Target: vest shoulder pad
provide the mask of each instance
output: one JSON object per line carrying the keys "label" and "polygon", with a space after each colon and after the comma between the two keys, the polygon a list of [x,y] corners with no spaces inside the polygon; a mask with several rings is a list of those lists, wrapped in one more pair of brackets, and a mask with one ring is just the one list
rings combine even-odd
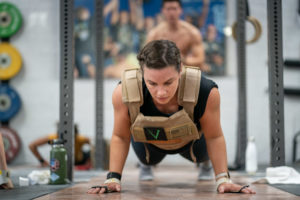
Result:
{"label": "vest shoulder pad", "polygon": [[142,75],[140,69],[136,68],[128,68],[130,69],[125,69],[125,70],[122,75],[122,101],[125,103],[138,103],[141,105],[143,104],[143,100],[142,81]]}
{"label": "vest shoulder pad", "polygon": [[182,69],[181,77],[180,79],[178,96],[179,104],[182,105],[185,103],[190,103],[194,104],[194,107],[197,103],[199,94],[201,77],[201,70],[197,67],[184,66]]}
{"label": "vest shoulder pad", "polygon": [[178,99],[178,104],[182,106],[186,111],[193,120],[194,108],[198,101],[199,92],[200,90],[201,74],[201,70],[197,67],[183,66],[179,84]]}
{"label": "vest shoulder pad", "polygon": [[140,107],[143,103],[143,98],[142,79],[142,75],[140,69],[135,68],[131,68],[129,69],[125,69],[122,76],[122,101],[126,104],[128,108],[131,121],[131,123],[133,123],[138,115],[140,111]]}

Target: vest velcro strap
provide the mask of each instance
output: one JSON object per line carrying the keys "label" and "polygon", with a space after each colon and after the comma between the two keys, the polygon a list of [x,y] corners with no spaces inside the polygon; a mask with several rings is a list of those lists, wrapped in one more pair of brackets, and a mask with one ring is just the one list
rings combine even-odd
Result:
{"label": "vest velcro strap", "polygon": [[186,68],[186,77],[190,77],[185,79],[184,93],[183,97],[183,101],[186,102],[192,103],[195,105],[196,105],[198,98],[200,81],[198,80],[201,78],[200,74],[200,70],[192,68]]}
{"label": "vest velcro strap", "polygon": [[140,104],[138,103],[128,103],[128,108],[130,115],[131,122],[134,123],[134,122],[140,111]]}

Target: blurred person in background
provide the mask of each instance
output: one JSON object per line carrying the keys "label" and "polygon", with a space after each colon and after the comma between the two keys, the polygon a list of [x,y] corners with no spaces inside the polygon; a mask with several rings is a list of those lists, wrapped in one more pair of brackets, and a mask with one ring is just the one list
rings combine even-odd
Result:
{"label": "blurred person in background", "polygon": [[[90,139],[80,134],[79,135],[78,125],[74,123],[74,134],[75,138],[74,143],[75,150],[74,154],[75,158],[75,165],[79,166],[80,165],[85,165],[87,169],[91,168],[90,151],[90,147],[89,149],[90,143]],[[47,167],[49,166],[49,162],[43,158],[43,156],[39,153],[38,148],[46,144],[51,144],[51,143],[54,139],[58,139],[59,137],[58,133],[54,133],[43,137],[35,139],[34,141],[29,144],[29,148],[33,154],[40,163],[41,168],[42,167]],[[58,126],[57,129],[58,131]]]}
{"label": "blurred person in background", "polygon": [[176,43],[176,44],[180,50],[183,64],[189,66],[194,66],[198,67],[203,71],[207,71],[204,64],[205,60],[205,56],[201,32],[193,25],[180,19],[180,17],[182,14],[182,4],[180,0],[162,0],[162,7],[161,11],[164,18],[164,21],[160,23],[154,28],[150,31],[147,37],[146,43],[154,40],[163,39],[170,40]]}

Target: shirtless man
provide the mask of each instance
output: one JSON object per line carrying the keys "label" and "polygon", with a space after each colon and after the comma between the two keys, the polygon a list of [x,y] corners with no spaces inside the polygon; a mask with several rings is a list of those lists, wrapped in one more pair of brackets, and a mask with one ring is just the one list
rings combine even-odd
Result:
{"label": "shirtless man", "polygon": [[[190,66],[198,66],[202,71],[206,71],[204,63],[205,59],[204,49],[201,34],[197,28],[190,24],[180,19],[182,12],[182,5],[180,0],[162,0],[162,13],[165,19],[165,20],[158,25],[148,33],[146,43],[147,43],[153,40],[163,39],[170,40],[176,43],[181,52],[183,64]],[[203,9],[205,6],[207,9],[208,1],[204,1]]]}

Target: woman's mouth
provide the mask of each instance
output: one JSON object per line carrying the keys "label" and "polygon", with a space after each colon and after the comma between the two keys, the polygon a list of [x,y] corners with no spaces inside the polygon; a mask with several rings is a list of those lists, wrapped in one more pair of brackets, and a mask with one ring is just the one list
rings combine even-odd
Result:
{"label": "woman's mouth", "polygon": [[164,101],[168,99],[168,97],[158,97],[156,98],[160,101]]}

